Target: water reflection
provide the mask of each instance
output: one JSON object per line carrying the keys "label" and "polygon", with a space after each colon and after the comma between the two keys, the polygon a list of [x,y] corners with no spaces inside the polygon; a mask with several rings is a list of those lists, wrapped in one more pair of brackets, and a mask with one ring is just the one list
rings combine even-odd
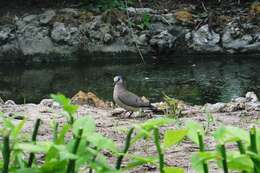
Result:
{"label": "water reflection", "polygon": [[204,58],[186,61],[144,65],[133,62],[91,63],[67,65],[27,67],[13,66],[0,66],[0,96],[4,99],[12,99],[20,103],[25,102],[38,102],[43,98],[48,98],[50,93],[61,92],[69,96],[75,94],[78,90],[93,91],[100,97],[107,100],[112,100],[112,80],[115,75],[120,74],[126,78],[127,82],[127,87],[140,95],[144,95],[153,101],[158,101],[162,100],[162,92],[179,99],[183,99],[188,102],[195,104],[200,104],[208,102],[229,101],[231,98],[244,95],[246,91],[254,91],[259,94],[260,88],[260,60],[256,59],[236,58],[227,58],[217,59]]}

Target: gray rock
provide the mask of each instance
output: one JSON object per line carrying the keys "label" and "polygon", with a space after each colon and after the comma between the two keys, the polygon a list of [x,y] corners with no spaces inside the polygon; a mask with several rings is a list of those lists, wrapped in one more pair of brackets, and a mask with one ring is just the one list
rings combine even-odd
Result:
{"label": "gray rock", "polygon": [[1,26],[0,27],[0,45],[4,44],[8,41],[6,40],[11,40],[15,38],[15,34],[12,32],[15,30],[15,26],[11,25],[3,25]]}
{"label": "gray rock", "polygon": [[51,40],[48,35],[49,35],[49,31],[47,27],[38,27],[32,24],[33,25],[27,25],[23,28],[18,31],[18,43],[21,50],[24,55],[47,54],[53,52],[53,44]]}
{"label": "gray rock", "polygon": [[44,24],[48,24],[53,18],[56,14],[54,10],[48,10],[46,11],[42,14],[39,16],[39,19],[40,23]]}
{"label": "gray rock", "polygon": [[60,13],[68,15],[75,17],[78,17],[79,15],[79,11],[77,9],[69,8],[66,8],[59,10]]}
{"label": "gray rock", "polygon": [[42,101],[41,99],[40,105],[49,107],[53,107],[52,106],[54,102],[52,99],[43,99]]}
{"label": "gray rock", "polygon": [[22,21],[26,22],[27,23],[31,22],[37,19],[39,17],[36,15],[33,14],[23,17]]}
{"label": "gray rock", "polygon": [[146,13],[156,13],[156,11],[150,8],[140,8],[128,7],[127,10],[130,16],[138,15]]}
{"label": "gray rock", "polygon": [[12,105],[16,105],[16,103],[12,100],[7,100],[5,103],[5,105],[9,106]]}
{"label": "gray rock", "polygon": [[247,92],[245,98],[246,96],[246,100],[250,102],[258,102],[258,98],[254,92]]}
{"label": "gray rock", "polygon": [[150,40],[149,42],[151,46],[155,49],[160,52],[166,51],[167,49],[170,50],[174,45],[174,43],[176,39],[177,38],[172,35],[166,30],[164,31],[163,31],[157,35],[153,36]]}
{"label": "gray rock", "polygon": [[105,33],[104,38],[105,39],[103,39],[105,43],[107,43],[113,40],[113,36],[112,38],[111,34],[107,33]]}
{"label": "gray rock", "polygon": [[4,104],[4,102],[2,98],[0,96],[0,105]]}
{"label": "gray rock", "polygon": [[204,109],[207,111],[212,112],[210,113],[222,112],[226,106],[226,104],[224,103],[218,102],[220,103],[210,104],[208,103],[204,105]]}
{"label": "gray rock", "polygon": [[172,13],[166,13],[168,14],[163,14],[161,18],[161,22],[162,22],[166,24],[176,24],[177,22],[175,15]]}
{"label": "gray rock", "polygon": [[247,102],[246,105],[245,109],[248,111],[254,111],[252,110],[256,111],[260,111],[260,103],[258,102]]}
{"label": "gray rock", "polygon": [[220,41],[220,35],[214,32],[215,31],[210,32],[208,26],[209,25],[204,25],[197,30],[198,31],[193,31],[189,37],[187,34],[186,38],[189,38],[191,35],[192,40],[191,47],[192,47],[197,51],[204,51],[215,52],[219,52],[222,50],[220,46],[218,45]]}
{"label": "gray rock", "polygon": [[79,44],[80,34],[79,29],[77,27],[73,27],[71,26],[65,27],[64,23],[55,22],[53,26],[53,31],[52,29],[51,35],[52,39],[56,42],[65,43],[72,46],[74,45],[78,45]]}

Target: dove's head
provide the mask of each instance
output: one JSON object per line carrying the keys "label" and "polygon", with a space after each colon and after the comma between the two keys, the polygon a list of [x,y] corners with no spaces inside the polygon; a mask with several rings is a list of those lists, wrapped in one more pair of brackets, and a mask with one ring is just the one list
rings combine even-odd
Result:
{"label": "dove's head", "polygon": [[114,79],[114,85],[118,84],[119,83],[123,83],[123,79],[122,76],[115,76]]}

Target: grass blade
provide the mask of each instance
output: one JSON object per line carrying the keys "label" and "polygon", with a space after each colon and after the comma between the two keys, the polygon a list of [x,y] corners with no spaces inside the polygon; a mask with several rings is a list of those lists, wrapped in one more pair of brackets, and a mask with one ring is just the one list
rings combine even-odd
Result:
{"label": "grass blade", "polygon": [[[204,152],[205,150],[203,140],[202,133],[201,135],[200,131],[197,132],[199,144],[200,152]],[[204,173],[208,173],[208,166],[206,162],[204,160],[203,165],[203,167]]]}
{"label": "grass blade", "polygon": [[160,144],[159,130],[158,128],[154,128],[154,140],[156,147],[159,159],[159,167],[160,173],[164,173],[165,172],[164,169],[164,154],[162,152]]}
{"label": "grass blade", "polygon": [[228,173],[228,167],[227,162],[226,149],[224,144],[223,144],[221,145],[220,146],[220,150],[222,158],[222,162],[224,173]]}
{"label": "grass blade", "polygon": [[3,168],[2,173],[8,173],[10,158],[11,151],[10,148],[10,139],[9,135],[7,135],[3,137],[3,147],[2,152],[4,164],[3,162]]}

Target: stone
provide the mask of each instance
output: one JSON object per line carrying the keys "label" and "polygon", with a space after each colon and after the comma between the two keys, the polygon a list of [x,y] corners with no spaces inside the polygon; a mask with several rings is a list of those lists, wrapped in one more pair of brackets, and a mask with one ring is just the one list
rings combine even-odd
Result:
{"label": "stone", "polygon": [[107,108],[108,106],[104,101],[97,97],[94,93],[90,92],[86,93],[82,91],[79,91],[78,93],[71,98],[72,103],[80,105],[84,105],[85,104],[90,105],[96,107],[103,108]]}
{"label": "stone", "polygon": [[[204,25],[197,30],[198,31],[193,31],[191,34],[192,41],[191,46],[192,47],[197,51],[205,51],[214,52],[218,52],[222,50],[220,46],[219,45],[220,39],[220,35],[214,32],[215,31],[210,32],[209,29],[208,25]],[[188,34],[186,37],[187,38],[189,38]]]}
{"label": "stone", "polygon": [[46,11],[42,14],[39,16],[39,19],[40,23],[44,24],[48,24],[55,16],[56,14],[54,10],[48,10]]}
{"label": "stone", "polygon": [[252,110],[256,111],[260,111],[260,102],[247,102],[245,108],[247,111],[254,111]]}
{"label": "stone", "polygon": [[0,105],[4,104],[4,102],[2,98],[0,96]]}
{"label": "stone", "polygon": [[49,36],[49,31],[47,27],[38,27],[32,24],[33,25],[27,25],[23,28],[18,31],[18,43],[21,50],[24,55],[47,54],[53,52],[53,48],[54,46]]}
{"label": "stone", "polygon": [[5,105],[9,106],[13,105],[17,105],[16,104],[13,100],[7,100],[5,103]]}
{"label": "stone", "polygon": [[51,35],[52,39],[53,39],[57,42],[63,41],[67,41],[69,39],[70,35],[70,34],[67,30],[64,24],[65,23],[55,22],[53,25],[53,29],[51,33]]}
{"label": "stone", "polygon": [[146,13],[156,13],[156,11],[150,8],[140,8],[129,7],[127,8],[127,12],[128,12],[130,16],[139,15]]}
{"label": "stone", "polygon": [[73,46],[73,45],[76,46],[79,44],[80,38],[80,33],[78,28],[76,27],[70,26],[66,27],[64,23],[56,22],[55,22],[53,26],[53,31],[52,29],[51,35],[52,39],[56,42],[66,44]]}
{"label": "stone", "polygon": [[103,39],[105,43],[107,43],[113,40],[113,38],[111,34],[107,33],[104,34],[104,39]]}
{"label": "stone", "polygon": [[58,11],[60,12],[60,13],[68,15],[75,17],[78,17],[80,14],[78,10],[71,8],[65,8]]}
{"label": "stone", "polygon": [[112,116],[117,116],[125,112],[125,109],[121,108],[117,108],[113,109],[113,111],[111,113]]}
{"label": "stone", "polygon": [[52,99],[43,99],[42,101],[41,99],[40,105],[50,107],[52,107],[54,102]]}
{"label": "stone", "polygon": [[250,102],[258,102],[258,98],[254,92],[247,92],[245,98],[246,96],[246,100]]}
{"label": "stone", "polygon": [[32,22],[30,21],[36,20],[38,16],[36,15],[33,14],[23,17],[22,21],[23,21],[27,23]]}
{"label": "stone", "polygon": [[166,51],[172,48],[176,39],[177,38],[172,35],[166,30],[164,31],[163,31],[157,35],[154,35],[149,42],[151,46],[155,49],[160,52]]}
{"label": "stone", "polygon": [[1,26],[0,27],[0,45],[5,44],[7,41],[8,40],[14,39],[15,37],[14,33],[12,32],[15,30],[15,26],[11,25],[3,25]]}
{"label": "stone", "polygon": [[210,113],[222,112],[224,109],[226,105],[227,104],[223,103],[219,102],[219,103],[212,104],[208,103],[204,105],[204,109],[207,111],[212,112]]}
{"label": "stone", "polygon": [[192,23],[192,15],[189,11],[185,10],[181,10],[176,12],[175,11],[175,16],[178,21],[185,23]]}

